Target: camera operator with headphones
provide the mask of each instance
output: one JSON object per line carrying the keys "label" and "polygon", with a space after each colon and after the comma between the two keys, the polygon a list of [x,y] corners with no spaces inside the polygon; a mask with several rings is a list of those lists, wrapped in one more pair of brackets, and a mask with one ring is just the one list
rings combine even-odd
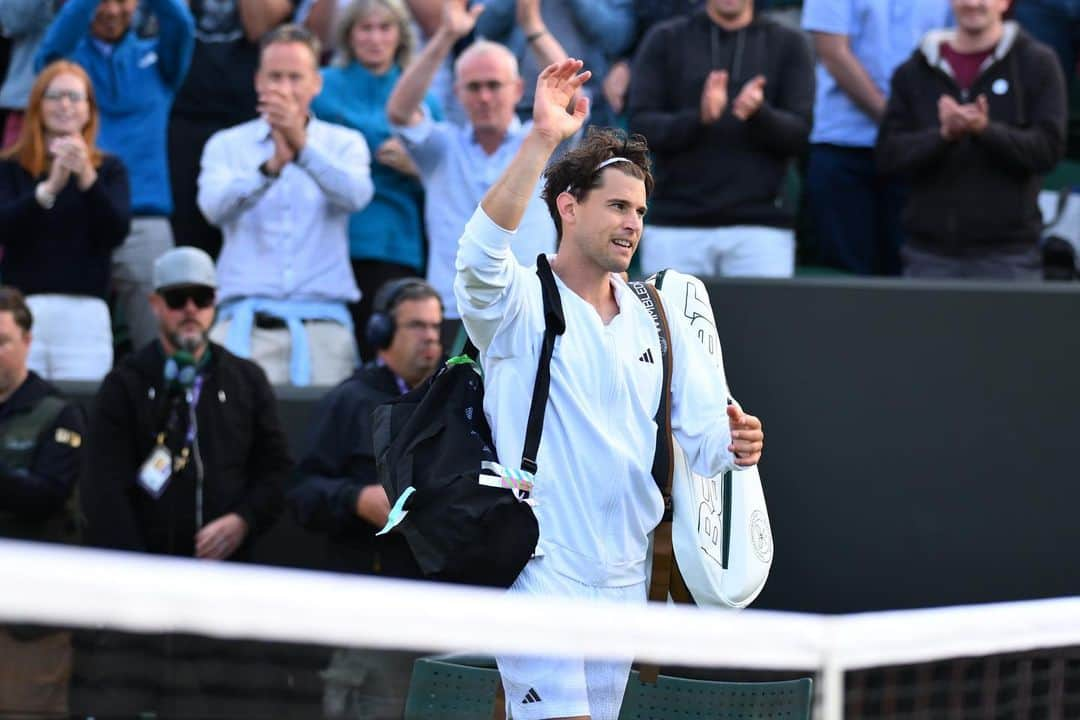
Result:
{"label": "camera operator with headphones", "polygon": [[393,280],[381,286],[373,301],[374,310],[366,326],[366,342],[376,350],[376,357],[324,396],[313,413],[306,452],[299,464],[300,481],[287,497],[299,524],[309,530],[327,534],[327,562],[330,569],[347,572],[418,576],[405,543],[396,534],[376,538],[374,533],[385,525],[390,507],[385,491],[378,482],[372,442],[371,414],[378,405],[405,393],[428,378],[444,359],[439,335],[444,314],[440,297],[433,287],[418,277]]}
{"label": "camera operator with headphones", "polygon": [[184,246],[164,253],[155,263],[153,273],[155,292],[149,299],[159,326],[159,338],[129,357],[106,377],[99,391],[88,437],[86,474],[82,494],[87,522],[87,543],[95,546],[214,560],[251,560],[252,540],[272,525],[281,512],[284,483],[293,470],[274,395],[262,369],[207,339],[214,318],[216,278],[213,261],[203,250]]}
{"label": "camera operator with headphones", "polygon": [[[440,338],[443,310],[439,293],[430,285],[417,277],[387,281],[376,293],[365,331],[367,344],[376,351],[376,359],[364,365],[323,397],[312,415],[307,451],[299,463],[299,482],[287,497],[299,525],[326,536],[326,561],[328,569],[343,572],[417,578],[421,575],[402,536],[393,533],[376,538],[375,533],[385,525],[390,508],[386,493],[376,477],[371,416],[377,406],[403,394],[425,381],[444,361]],[[323,704],[328,717],[400,718],[405,707],[398,701],[406,697],[411,668],[418,653],[341,648],[335,650],[323,677],[335,679],[325,686]]]}

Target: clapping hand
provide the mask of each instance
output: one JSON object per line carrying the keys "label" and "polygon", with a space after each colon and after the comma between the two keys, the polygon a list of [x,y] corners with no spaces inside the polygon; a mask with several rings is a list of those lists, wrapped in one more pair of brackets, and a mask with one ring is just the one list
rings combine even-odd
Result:
{"label": "clapping hand", "polygon": [[724,70],[712,70],[707,77],[702,92],[700,111],[700,117],[703,124],[712,124],[720,119],[728,103],[728,72]]}
{"label": "clapping hand", "polygon": [[591,72],[586,70],[579,73],[583,66],[583,61],[569,58],[563,62],[550,65],[543,70],[538,77],[533,106],[533,123],[535,131],[556,143],[560,143],[573,135],[581,128],[588,114],[588,99],[579,92],[581,87],[591,76]]}
{"label": "clapping hand", "polygon": [[274,154],[266,164],[271,172],[279,172],[287,164],[292,162],[306,143],[306,117],[293,97],[282,90],[271,88],[259,93],[257,111],[271,127],[271,136],[274,146]]}
{"label": "clapping hand", "polygon": [[62,150],[61,137],[50,143],[49,151],[52,156],[52,160],[48,176],[44,182],[45,190],[54,197],[60,193],[67,184],[71,176],[71,167]]}
{"label": "clapping hand", "polygon": [[758,75],[745,83],[735,100],[733,106],[733,114],[740,120],[745,121],[757,113],[764,102],[764,88],[766,84],[766,78],[762,75]]}
{"label": "clapping hand", "polygon": [[989,102],[985,95],[979,95],[973,103],[959,104],[950,95],[943,95],[939,98],[938,105],[940,129],[941,136],[946,140],[956,140],[966,134],[979,134],[983,132],[989,123]]}
{"label": "clapping hand", "polygon": [[967,121],[969,131],[974,134],[981,134],[986,128],[989,123],[989,103],[987,98],[984,94],[980,94],[973,103],[964,104],[960,109]]}
{"label": "clapping hand", "polygon": [[77,134],[72,134],[56,138],[51,143],[49,149],[53,161],[49,176],[46,181],[48,190],[55,195],[61,191],[73,175],[76,179],[80,190],[86,191],[96,180],[98,174],[91,161],[88,148],[83,137]]}

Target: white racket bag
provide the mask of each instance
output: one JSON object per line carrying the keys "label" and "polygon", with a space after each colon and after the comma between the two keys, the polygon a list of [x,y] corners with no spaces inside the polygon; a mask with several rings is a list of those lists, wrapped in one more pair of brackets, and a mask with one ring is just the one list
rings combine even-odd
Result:
{"label": "white racket bag", "polygon": [[[695,604],[742,608],[748,606],[764,588],[772,564],[773,542],[761,479],[756,466],[704,478],[692,471],[685,453],[675,440],[672,491],[673,516],[672,541],[676,563]],[[727,388],[721,349],[709,296],[703,283],[697,277],[666,269],[649,280],[660,292],[669,323],[686,322],[715,366],[719,381]]]}

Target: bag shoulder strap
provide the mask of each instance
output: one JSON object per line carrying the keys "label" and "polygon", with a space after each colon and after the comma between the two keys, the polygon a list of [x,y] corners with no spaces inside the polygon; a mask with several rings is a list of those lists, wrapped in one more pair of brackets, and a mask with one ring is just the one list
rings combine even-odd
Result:
{"label": "bag shoulder strap", "polygon": [[[674,448],[671,430],[671,389],[673,362],[670,328],[659,292],[655,286],[640,282],[630,282],[630,287],[649,312],[658,333],[662,357],[663,375],[661,398],[655,419],[657,426],[656,445],[652,473],[664,499],[664,515],[653,534],[653,551],[651,577],[648,595],[649,601],[666,603],[669,595],[681,602],[691,601],[675,560],[672,541],[672,501],[671,496],[674,468]],[[642,664],[638,669],[641,682],[653,684],[657,682],[659,666],[652,664]]]}
{"label": "bag shoulder strap", "polygon": [[661,398],[655,418],[657,426],[656,449],[652,470],[653,477],[665,500],[665,520],[671,520],[671,491],[674,467],[674,448],[671,430],[671,389],[673,361],[672,357],[670,329],[659,291],[652,285],[641,282],[630,282],[630,287],[649,312],[657,329],[662,357],[663,376]]}
{"label": "bag shoulder strap", "polygon": [[545,323],[545,329],[534,386],[520,468],[535,475],[538,468],[536,460],[540,442],[549,393],[550,379],[550,364],[556,336],[565,333],[565,319],[560,295],[551,269],[546,256],[542,253],[537,256],[537,272],[541,285]]}

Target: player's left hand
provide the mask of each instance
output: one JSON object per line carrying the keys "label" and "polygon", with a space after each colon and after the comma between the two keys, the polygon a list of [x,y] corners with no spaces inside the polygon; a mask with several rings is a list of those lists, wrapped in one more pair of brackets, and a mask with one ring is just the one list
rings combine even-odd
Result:
{"label": "player's left hand", "polygon": [[762,453],[764,437],[761,420],[755,416],[744,413],[738,404],[732,403],[727,409],[731,431],[732,443],[728,448],[735,456],[737,466],[751,466],[758,463]]}

